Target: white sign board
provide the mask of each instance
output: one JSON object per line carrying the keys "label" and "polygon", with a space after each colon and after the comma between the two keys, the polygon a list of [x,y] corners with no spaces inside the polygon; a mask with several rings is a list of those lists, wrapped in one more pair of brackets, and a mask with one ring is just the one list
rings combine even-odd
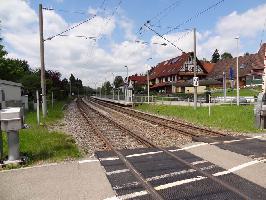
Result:
{"label": "white sign board", "polygon": [[195,87],[199,86],[199,77],[193,77],[193,86]]}

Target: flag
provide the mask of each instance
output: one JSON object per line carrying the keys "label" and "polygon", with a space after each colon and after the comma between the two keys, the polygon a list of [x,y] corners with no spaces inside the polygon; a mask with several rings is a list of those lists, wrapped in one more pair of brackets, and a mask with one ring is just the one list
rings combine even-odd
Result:
{"label": "flag", "polygon": [[234,80],[234,71],[232,66],[230,66],[229,73],[229,78],[230,80]]}

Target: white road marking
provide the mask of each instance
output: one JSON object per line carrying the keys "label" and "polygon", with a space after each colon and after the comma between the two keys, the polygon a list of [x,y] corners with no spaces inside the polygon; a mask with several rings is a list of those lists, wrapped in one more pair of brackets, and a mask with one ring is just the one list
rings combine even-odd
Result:
{"label": "white road marking", "polygon": [[229,169],[221,172],[216,172],[218,173],[213,174],[213,176],[219,176],[228,174],[233,172],[238,171],[244,168],[248,167],[252,165],[266,161],[266,159],[264,160],[255,160],[245,163],[242,164]]}
{"label": "white road marking", "polygon": [[208,143],[198,143],[200,144],[196,144],[182,148],[178,149],[170,150],[168,151],[173,152],[181,151],[194,148],[201,146],[208,145]]}
{"label": "white road marking", "polygon": [[202,161],[197,161],[190,163],[193,165],[195,165],[205,163],[209,161],[206,160],[200,160]]}
{"label": "white road marking", "polygon": [[164,151],[156,151],[154,152],[149,152],[137,154],[134,154],[128,155],[125,157],[129,158],[134,157],[138,157],[147,155],[151,155],[161,153]]}
{"label": "white road marking", "polygon": [[119,158],[117,157],[108,157],[106,158],[99,158],[100,161],[106,161],[119,160]]}
{"label": "white road marking", "polygon": [[161,190],[166,189],[177,186],[184,184],[193,182],[198,181],[204,179],[205,179],[208,177],[198,176],[197,177],[183,180],[177,181],[170,183],[169,183],[155,187],[155,190]]}
{"label": "white road marking", "polygon": [[100,161],[95,159],[91,159],[89,160],[81,160],[77,162],[80,164],[89,163],[94,162],[98,162]]}
{"label": "white road marking", "polygon": [[107,172],[106,171],[106,175],[110,175],[122,173],[131,171],[128,169],[121,169],[123,170],[118,170]]}

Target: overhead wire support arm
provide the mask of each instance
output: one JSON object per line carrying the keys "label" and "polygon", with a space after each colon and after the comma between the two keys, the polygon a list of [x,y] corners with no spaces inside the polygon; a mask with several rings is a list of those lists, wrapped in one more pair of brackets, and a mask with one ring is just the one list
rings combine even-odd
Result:
{"label": "overhead wire support arm", "polygon": [[184,51],[172,42],[159,33],[155,30],[153,29],[149,26],[148,27],[146,23],[143,25],[148,28],[148,29],[152,31],[157,35],[163,39],[176,48],[180,51],[182,52],[186,52]]}

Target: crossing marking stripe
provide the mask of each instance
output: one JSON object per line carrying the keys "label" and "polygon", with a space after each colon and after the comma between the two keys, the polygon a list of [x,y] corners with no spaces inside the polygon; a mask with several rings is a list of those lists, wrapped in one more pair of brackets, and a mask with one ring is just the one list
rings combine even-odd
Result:
{"label": "crossing marking stripe", "polygon": [[105,173],[108,175],[116,174],[121,173],[128,172],[131,170],[127,169],[120,169],[122,170],[118,170],[107,172]]}
{"label": "crossing marking stripe", "polygon": [[[184,184],[193,182],[205,179],[207,179],[207,177],[201,176],[197,176],[197,177],[181,180],[170,183],[165,184],[154,187],[156,191],[157,190],[161,190],[177,186]],[[242,164],[229,169],[221,172],[214,173],[213,176],[220,176],[224,175],[237,171],[255,164],[265,162],[266,160],[266,159],[262,160],[255,160],[245,163]],[[136,192],[124,195],[117,197],[106,198],[105,200],[125,199],[128,199],[141,196],[148,194],[147,191],[139,191],[141,192]]]}

